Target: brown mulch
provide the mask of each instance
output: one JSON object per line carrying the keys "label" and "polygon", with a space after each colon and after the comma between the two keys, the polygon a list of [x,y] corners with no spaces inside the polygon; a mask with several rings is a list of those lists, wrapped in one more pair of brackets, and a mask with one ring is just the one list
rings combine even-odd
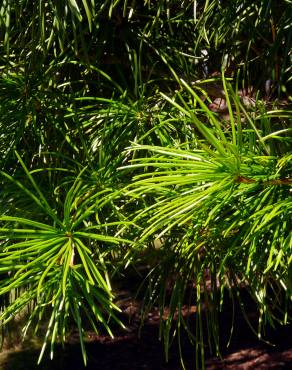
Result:
{"label": "brown mulch", "polygon": [[[106,335],[97,336],[93,333],[88,333],[87,349],[88,353],[88,370],[182,370],[177,343],[173,343],[170,349],[168,362],[165,361],[163,343],[158,339],[159,325],[159,316],[157,310],[151,311],[139,335],[139,303],[129,297],[122,301],[121,305],[125,312],[125,317],[129,323],[127,331],[118,330],[114,339]],[[230,330],[230,312],[227,308],[222,314],[220,327],[223,347],[221,360],[207,353],[206,370],[229,370],[236,369],[240,370],[265,369],[292,369],[292,339],[291,332],[292,326],[279,327],[273,330],[270,328],[267,333],[267,337],[275,345],[272,346],[258,340],[252,332],[241,315],[236,315],[234,326],[234,333],[229,349],[224,346],[228,340]],[[77,336],[73,332],[69,344],[63,349],[57,347],[54,359],[50,360],[48,354],[40,365],[36,365],[39,350],[29,344],[3,352],[0,356],[0,370],[85,370],[82,359]],[[182,338],[184,362],[187,370],[195,370],[195,349],[191,346],[186,338]],[[195,316],[194,309],[190,315]],[[253,320],[252,312],[249,318]]]}

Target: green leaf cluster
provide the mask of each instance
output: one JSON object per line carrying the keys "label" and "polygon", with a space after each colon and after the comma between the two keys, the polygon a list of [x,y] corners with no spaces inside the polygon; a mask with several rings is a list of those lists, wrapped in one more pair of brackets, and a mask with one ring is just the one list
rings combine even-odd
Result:
{"label": "green leaf cluster", "polygon": [[[239,300],[243,314],[250,325],[240,293],[243,287],[256,302],[259,317],[258,328],[252,328],[260,338],[265,338],[265,325],[286,324],[291,318],[292,281],[291,268],[291,57],[291,1],[221,1],[217,0],[195,1],[64,0],[60,1],[3,0],[0,9],[0,325],[9,329],[9,322],[25,316],[24,336],[40,333],[44,338],[40,360],[48,346],[52,357],[55,344],[67,341],[73,327],[78,330],[83,358],[86,364],[86,332],[91,328],[97,333],[103,330],[112,336],[117,325],[122,327],[115,289],[131,269],[147,268],[147,277],[141,287],[144,305],[143,313],[158,305],[161,319],[160,332],[167,355],[174,335],[178,335],[181,352],[181,335],[186,332],[196,349],[196,368],[204,368],[204,351],[207,343],[215,355],[220,355],[219,317],[228,295],[232,301]],[[189,312],[196,312],[196,324],[193,328],[184,314],[186,306]],[[213,109],[214,99],[224,106],[224,111]]]}

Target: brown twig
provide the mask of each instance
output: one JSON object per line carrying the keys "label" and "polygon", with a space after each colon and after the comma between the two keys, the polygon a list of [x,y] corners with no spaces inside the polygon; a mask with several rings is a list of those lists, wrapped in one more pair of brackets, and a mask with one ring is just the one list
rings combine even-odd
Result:
{"label": "brown twig", "polygon": [[258,183],[265,186],[270,185],[292,185],[292,179],[287,178],[270,180],[262,181],[258,181],[254,179],[249,178],[242,176],[238,176],[235,181],[235,182],[240,183],[250,184],[253,183]]}

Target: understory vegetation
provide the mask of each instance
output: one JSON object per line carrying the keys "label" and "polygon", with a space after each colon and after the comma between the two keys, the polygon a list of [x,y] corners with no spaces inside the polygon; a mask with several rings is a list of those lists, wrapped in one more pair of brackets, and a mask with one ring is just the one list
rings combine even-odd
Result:
{"label": "understory vegetation", "polygon": [[[243,315],[248,317],[240,293],[243,287],[255,301],[258,312],[258,326],[251,328],[260,339],[265,339],[266,325],[287,324],[291,318],[292,278],[291,250],[292,182],[291,120],[292,116],[292,5],[291,1],[211,0],[200,1],[174,0],[144,1],[112,0],[15,1],[3,0],[0,6],[0,318],[3,340],[12,321],[24,317],[23,335],[32,335],[40,330],[44,336],[40,359],[47,352],[53,357],[55,343],[66,342],[72,326],[78,329],[83,360],[86,365],[86,332],[89,327],[97,333],[104,330],[113,337],[116,326],[124,327],[116,299],[115,282],[125,279],[128,273],[147,267],[141,291],[144,298],[142,315],[158,305],[161,318],[161,334],[167,355],[173,336],[188,335],[196,351],[196,368],[204,368],[204,353],[207,347],[215,355],[221,355],[219,316],[226,298],[240,301]],[[181,309],[184,305],[196,307],[196,325],[191,327]],[[232,327],[232,316],[228,328]]]}

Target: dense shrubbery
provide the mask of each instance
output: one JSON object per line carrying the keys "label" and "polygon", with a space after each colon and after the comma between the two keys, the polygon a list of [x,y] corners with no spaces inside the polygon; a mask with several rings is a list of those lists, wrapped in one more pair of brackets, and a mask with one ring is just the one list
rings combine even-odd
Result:
{"label": "dense shrubbery", "polygon": [[[161,323],[167,348],[172,327],[185,328],[197,347],[197,366],[203,360],[204,344],[209,343],[219,353],[218,314],[227,291],[232,295],[238,286],[245,286],[257,304],[259,312],[258,336],[262,335],[264,324],[277,321],[288,323],[291,304],[291,156],[291,56],[292,35],[291,2],[283,0],[275,2],[257,1],[89,1],[65,0],[61,1],[3,1],[0,10],[0,89],[1,217],[0,286],[2,327],[28,308],[25,332],[32,326],[36,331],[42,321],[48,323],[43,349],[51,342],[51,354],[57,341],[65,341],[68,328],[74,321],[79,331],[83,356],[86,363],[84,320],[98,332],[101,325],[111,334],[111,319],[121,324],[110,279],[132,264],[151,264],[145,296],[145,310],[158,303],[162,314],[165,306],[169,306],[169,317]],[[188,303],[197,306],[197,325],[195,333],[190,330],[180,312],[191,283],[194,287]],[[216,103],[219,113],[209,105],[214,98],[224,99],[225,113],[220,112],[221,101]],[[203,333],[202,314],[208,321],[208,333]]]}

